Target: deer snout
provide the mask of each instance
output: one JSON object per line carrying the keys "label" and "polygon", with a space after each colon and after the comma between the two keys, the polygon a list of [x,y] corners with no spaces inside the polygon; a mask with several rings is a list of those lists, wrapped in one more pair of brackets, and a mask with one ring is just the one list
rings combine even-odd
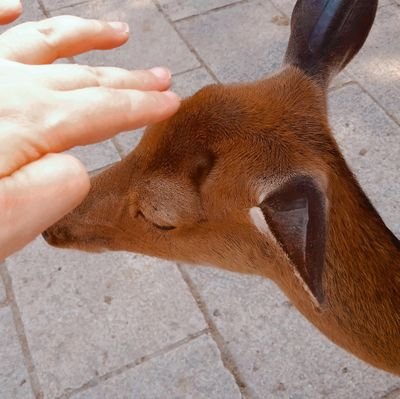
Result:
{"label": "deer snout", "polygon": [[73,243],[76,239],[73,233],[68,225],[63,225],[61,222],[50,227],[42,233],[43,238],[45,239],[48,244],[54,246],[59,247],[63,247],[68,246],[68,243]]}

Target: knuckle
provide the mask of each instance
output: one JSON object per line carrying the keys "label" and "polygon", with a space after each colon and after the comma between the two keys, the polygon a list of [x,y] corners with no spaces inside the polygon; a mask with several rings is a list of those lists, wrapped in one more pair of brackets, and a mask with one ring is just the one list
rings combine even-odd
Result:
{"label": "knuckle", "polygon": [[40,39],[49,50],[53,53],[57,52],[57,45],[59,42],[59,36],[57,28],[53,25],[47,22],[50,20],[45,20],[47,21],[43,21],[43,23],[39,22],[37,27],[36,28],[37,31],[40,36]]}
{"label": "knuckle", "polygon": [[85,65],[87,66],[80,66],[81,70],[88,76],[95,86],[100,86],[103,79],[103,74],[101,70],[97,68],[89,66]]}

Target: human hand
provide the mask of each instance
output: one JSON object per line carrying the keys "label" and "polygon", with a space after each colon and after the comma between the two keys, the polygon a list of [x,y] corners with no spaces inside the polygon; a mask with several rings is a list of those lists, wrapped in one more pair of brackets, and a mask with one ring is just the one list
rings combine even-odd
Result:
{"label": "human hand", "polygon": [[20,1],[21,0],[1,0],[0,3],[0,24],[5,24],[9,23],[13,21],[20,16],[20,15],[22,11],[22,7]]}
{"label": "human hand", "polygon": [[0,260],[28,243],[44,230],[78,205],[88,193],[90,186],[88,175],[81,163],[71,156],[58,153],[74,146],[94,143],[111,137],[121,131],[134,129],[163,119],[173,114],[179,108],[179,99],[172,92],[159,92],[168,89],[171,77],[167,70],[158,68],[150,71],[128,71],[116,68],[93,68],[76,65],[38,65],[50,63],[58,58],[72,56],[94,49],[109,49],[123,44],[128,38],[127,26],[123,24],[113,24],[67,16],[61,16],[38,22],[20,25],[0,35]]}

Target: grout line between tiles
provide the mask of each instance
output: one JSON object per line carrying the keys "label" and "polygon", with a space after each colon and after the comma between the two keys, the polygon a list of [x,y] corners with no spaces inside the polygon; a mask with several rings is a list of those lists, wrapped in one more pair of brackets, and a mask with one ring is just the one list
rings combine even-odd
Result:
{"label": "grout line between tiles", "polygon": [[43,12],[47,11],[45,12],[48,14],[49,14],[53,11],[57,11],[62,10],[66,8],[82,5],[90,2],[90,0],[84,0],[78,1],[74,3],[58,7],[53,9],[47,10],[44,4],[43,5],[43,0],[38,0]]}
{"label": "grout line between tiles", "polygon": [[25,329],[18,306],[16,302],[12,286],[12,279],[4,262],[0,266],[0,274],[4,282],[7,300],[11,310],[17,334],[20,344],[25,366],[27,370],[33,393],[36,399],[42,399],[44,396],[40,386],[40,382],[36,372],[35,367],[26,336]]}
{"label": "grout line between tiles", "polygon": [[394,399],[399,398],[400,394],[400,388],[398,385],[389,389],[384,395],[379,397],[379,399]]}
{"label": "grout line between tiles", "polygon": [[291,15],[288,15],[280,6],[276,4],[274,0],[269,0],[269,3],[283,15],[290,19],[291,17]]}
{"label": "grout line between tiles", "polygon": [[117,369],[111,371],[93,379],[84,384],[80,387],[75,389],[66,389],[64,393],[56,399],[68,399],[77,394],[99,385],[99,383],[106,381],[127,371],[141,365],[150,360],[173,351],[182,346],[190,342],[195,340],[200,337],[209,333],[209,329],[204,329],[189,335],[185,338],[166,346],[161,349],[154,352],[148,355],[144,355],[136,360]]}
{"label": "grout line between tiles", "polygon": [[185,74],[188,73],[203,69],[204,68],[201,64],[201,66],[194,67],[186,70],[185,71],[181,71],[172,75],[173,79],[175,77],[180,77],[180,76]]}
{"label": "grout line between tiles", "polygon": [[46,8],[43,2],[43,0],[37,0],[38,4],[40,9],[46,17],[50,17],[50,13],[49,12]]}
{"label": "grout line between tiles", "polygon": [[[214,73],[202,59],[195,49],[194,48],[186,39],[177,28],[174,23],[170,18],[164,11],[159,3],[159,0],[152,0],[159,11],[174,30],[190,51],[195,57],[202,67],[206,69],[207,71],[216,82],[220,83],[220,81]],[[250,1],[248,0],[243,0],[246,1]]]}
{"label": "grout line between tiles", "polygon": [[333,93],[348,86],[357,85],[357,82],[353,80],[350,81],[346,82],[345,82],[341,84],[330,87],[328,91],[328,95],[329,97],[330,93]]}
{"label": "grout line between tiles", "polygon": [[222,362],[225,368],[233,377],[241,393],[242,399],[250,399],[252,396],[249,388],[245,382],[233,357],[227,347],[224,339],[213,320],[201,296],[191,278],[184,268],[181,264],[177,264],[179,270],[183,279],[187,285],[189,290],[197,304],[209,328],[210,334],[214,340],[220,352]]}
{"label": "grout line between tiles", "polygon": [[[116,140],[116,137],[114,137],[110,139],[119,156],[121,160],[126,156],[123,146],[119,144],[118,140]],[[95,173],[98,171],[94,171],[91,173]]]}
{"label": "grout line between tiles", "polygon": [[188,16],[175,19],[173,19],[168,16],[173,24],[174,23],[175,23],[183,21],[190,20],[196,17],[206,15],[211,13],[215,11],[218,11],[224,9],[230,8],[242,3],[246,3],[251,1],[253,0],[237,0],[235,1],[225,5],[219,6],[216,7],[202,12],[198,12],[197,14],[188,15]]}
{"label": "grout line between tiles", "polygon": [[4,308],[8,307],[8,305],[9,305],[7,300],[6,300],[0,303],[0,310]]}
{"label": "grout line between tiles", "polygon": [[[396,116],[390,113],[369,90],[368,90],[356,79],[355,78],[353,82],[349,82],[349,85],[354,84],[358,86],[362,91],[364,93],[370,97],[373,101],[385,114],[388,118],[398,126],[400,127],[400,120],[398,120]],[[347,85],[346,84],[341,87],[340,88],[344,87]],[[351,77],[353,80],[353,76],[351,73]]]}

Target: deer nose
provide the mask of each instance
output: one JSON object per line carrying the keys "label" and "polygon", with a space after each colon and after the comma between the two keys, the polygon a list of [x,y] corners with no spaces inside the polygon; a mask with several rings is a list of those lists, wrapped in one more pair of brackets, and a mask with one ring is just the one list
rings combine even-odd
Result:
{"label": "deer nose", "polygon": [[55,246],[59,246],[67,243],[73,241],[73,236],[70,231],[68,227],[66,227],[54,225],[50,227],[42,233],[42,236],[49,245]]}

